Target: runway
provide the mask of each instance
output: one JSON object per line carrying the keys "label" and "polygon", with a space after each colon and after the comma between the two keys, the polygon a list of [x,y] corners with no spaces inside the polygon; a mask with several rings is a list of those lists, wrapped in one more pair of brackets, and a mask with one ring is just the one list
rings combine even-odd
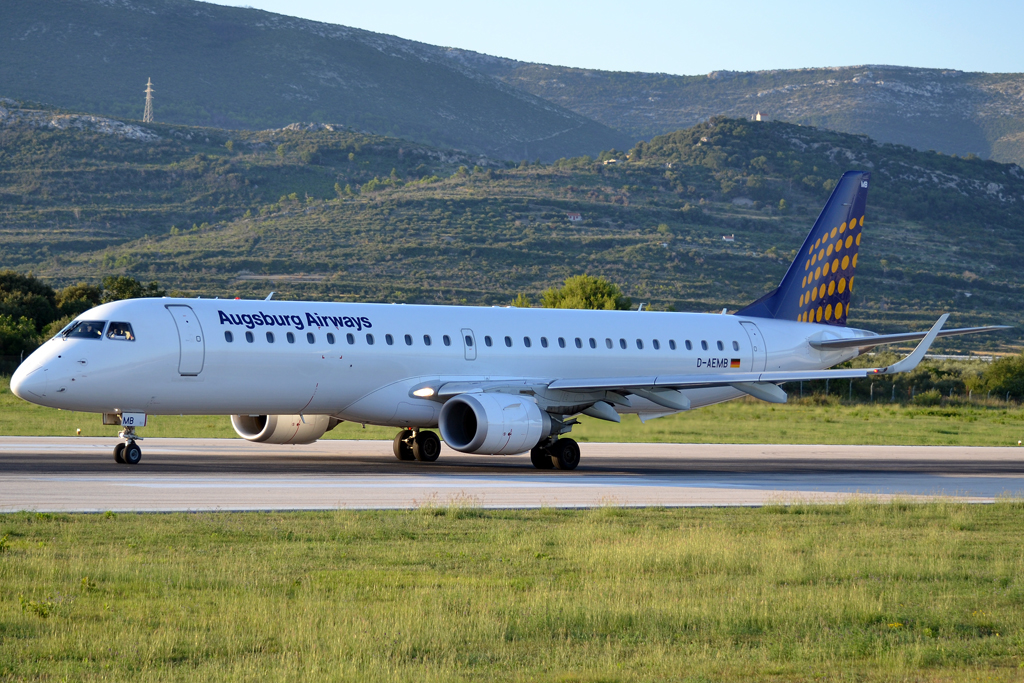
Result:
{"label": "runway", "polygon": [[144,455],[139,466],[116,465],[111,454],[115,439],[28,437],[0,437],[0,511],[175,511],[406,508],[427,505],[467,505],[501,508],[623,506],[706,506],[839,501],[855,497],[953,498],[974,502],[1024,496],[1024,448],[906,447],[866,446],[650,444],[582,443],[582,463],[573,473],[533,469],[528,456],[472,456],[445,449],[436,463],[400,462],[391,455],[391,442],[326,440],[306,446],[269,446],[232,439],[147,439],[141,443]]}

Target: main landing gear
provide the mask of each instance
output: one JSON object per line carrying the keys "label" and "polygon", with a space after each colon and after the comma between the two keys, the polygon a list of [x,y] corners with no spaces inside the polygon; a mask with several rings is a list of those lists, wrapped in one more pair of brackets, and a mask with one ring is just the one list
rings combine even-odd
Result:
{"label": "main landing gear", "polygon": [[113,450],[114,460],[119,464],[125,464],[136,465],[141,461],[142,453],[141,448],[137,445],[136,441],[143,438],[136,435],[134,427],[126,427],[123,431],[118,434],[119,438],[125,439],[125,443],[118,443]]}
{"label": "main landing gear", "polygon": [[532,449],[530,455],[532,464],[538,469],[574,470],[579,464],[581,456],[579,447],[576,441],[570,438],[560,438],[544,444],[543,443]]}
{"label": "main landing gear", "polygon": [[405,461],[416,460],[426,462],[435,462],[441,454],[441,440],[434,432],[415,429],[405,429],[398,433],[393,441],[394,454],[397,459]]}

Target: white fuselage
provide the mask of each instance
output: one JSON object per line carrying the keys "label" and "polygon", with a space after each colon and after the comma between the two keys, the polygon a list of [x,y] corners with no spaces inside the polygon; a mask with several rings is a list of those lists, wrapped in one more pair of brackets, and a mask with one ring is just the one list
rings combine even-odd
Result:
{"label": "white fuselage", "polygon": [[[436,426],[441,402],[411,395],[414,388],[425,383],[500,380],[524,381],[599,377],[823,369],[858,355],[855,348],[824,352],[812,348],[808,340],[861,336],[863,331],[810,323],[710,314],[605,311],[164,298],[128,300],[102,305],[80,316],[81,320],[131,323],[134,339],[54,337],[29,357],[11,379],[17,394],[35,403],[68,410],[104,413],[139,411],[150,414],[331,415],[339,419],[383,425]],[[694,408],[745,395],[730,386],[683,391]],[[634,397],[631,407],[616,406],[619,412],[665,414],[665,408]],[[192,313],[195,319],[182,324],[171,311]]]}

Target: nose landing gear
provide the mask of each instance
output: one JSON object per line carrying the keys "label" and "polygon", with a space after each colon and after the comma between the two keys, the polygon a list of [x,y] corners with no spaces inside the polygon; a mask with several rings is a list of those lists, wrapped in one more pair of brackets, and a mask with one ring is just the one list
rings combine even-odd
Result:
{"label": "nose landing gear", "polygon": [[115,461],[119,464],[124,464],[137,465],[141,460],[142,452],[136,441],[141,441],[143,438],[136,435],[134,427],[129,426],[119,433],[119,438],[125,439],[125,443],[118,443],[114,448],[113,453]]}

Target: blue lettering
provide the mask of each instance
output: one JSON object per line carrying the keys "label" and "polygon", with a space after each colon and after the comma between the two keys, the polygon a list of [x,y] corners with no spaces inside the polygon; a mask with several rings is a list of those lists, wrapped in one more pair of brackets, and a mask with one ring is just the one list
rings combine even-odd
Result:
{"label": "blue lettering", "polygon": [[372,328],[372,324],[371,323],[367,317],[361,317],[360,319],[362,322],[364,328],[368,329]]}
{"label": "blue lettering", "polygon": [[219,320],[220,324],[231,323],[230,317],[223,312],[224,311],[219,310]]}
{"label": "blue lettering", "polygon": [[240,317],[247,329],[254,329],[254,322],[252,316],[248,314],[244,314],[240,316]]}
{"label": "blue lettering", "polygon": [[306,311],[306,324],[310,326],[321,326],[320,322],[310,313]]}
{"label": "blue lettering", "polygon": [[304,325],[302,320],[299,316],[295,315],[290,317],[293,323],[298,330],[304,329]]}

